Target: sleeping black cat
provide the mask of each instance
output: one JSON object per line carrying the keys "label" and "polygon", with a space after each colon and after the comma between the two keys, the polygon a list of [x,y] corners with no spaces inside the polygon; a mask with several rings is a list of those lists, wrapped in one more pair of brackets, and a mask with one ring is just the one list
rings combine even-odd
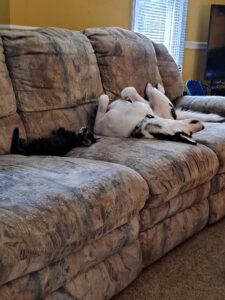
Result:
{"label": "sleeping black cat", "polygon": [[42,155],[59,156],[63,156],[72,149],[76,147],[83,146],[90,146],[98,140],[90,130],[83,126],[78,134],[74,133],[76,132],[65,130],[64,128],[60,128],[56,130],[52,131],[50,135],[42,138],[38,138],[31,141],[24,140],[19,138],[19,129],[17,128],[14,129],[12,140],[11,149],[10,154],[20,154],[28,156],[33,155]]}

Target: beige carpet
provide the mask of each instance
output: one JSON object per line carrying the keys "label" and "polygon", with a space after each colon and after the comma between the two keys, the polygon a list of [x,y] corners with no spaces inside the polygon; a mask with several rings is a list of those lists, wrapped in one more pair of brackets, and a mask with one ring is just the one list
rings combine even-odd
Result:
{"label": "beige carpet", "polygon": [[126,289],[112,300],[180,300],[225,300],[225,220],[208,227],[172,251],[167,255],[143,271],[143,273]]}

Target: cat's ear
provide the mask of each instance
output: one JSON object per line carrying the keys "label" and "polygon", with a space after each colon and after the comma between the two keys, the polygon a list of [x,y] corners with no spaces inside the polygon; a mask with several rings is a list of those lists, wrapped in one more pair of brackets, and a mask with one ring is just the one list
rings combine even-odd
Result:
{"label": "cat's ear", "polygon": [[13,154],[18,154],[19,140],[19,128],[15,128],[13,132],[11,144],[10,153]]}

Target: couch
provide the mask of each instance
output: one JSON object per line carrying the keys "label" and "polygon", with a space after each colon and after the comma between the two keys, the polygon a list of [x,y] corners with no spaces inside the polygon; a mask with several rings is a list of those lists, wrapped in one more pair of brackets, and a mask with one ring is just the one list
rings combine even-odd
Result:
{"label": "couch", "polygon": [[153,42],[140,34],[119,28],[91,28],[81,32],[54,28],[41,28],[36,30],[1,30],[0,35],[0,229],[0,299],[65,299],[88,300],[109,299],[129,285],[143,270],[175,247],[210,224],[216,222],[225,216],[225,124],[207,123],[204,130],[194,135],[198,146],[168,141],[103,137],[91,147],[75,148],[64,157],[24,156],[9,154],[12,134],[15,127],[19,128],[22,136],[30,139],[42,136],[59,127],[77,131],[84,125],[93,128],[96,110],[96,100],[103,92],[108,94],[112,101],[118,97],[125,86],[135,86],[143,96],[146,83],[150,82],[154,85],[160,82],[165,88],[166,94],[178,107],[209,112],[213,111],[225,116],[225,97],[183,97],[183,85],[177,66],[164,46]]}

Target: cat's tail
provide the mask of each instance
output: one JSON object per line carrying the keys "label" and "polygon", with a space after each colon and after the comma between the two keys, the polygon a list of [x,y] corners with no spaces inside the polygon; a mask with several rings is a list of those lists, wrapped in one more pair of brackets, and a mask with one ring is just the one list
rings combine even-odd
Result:
{"label": "cat's tail", "polygon": [[10,152],[12,154],[19,154],[19,128],[15,128],[13,132],[11,145]]}

